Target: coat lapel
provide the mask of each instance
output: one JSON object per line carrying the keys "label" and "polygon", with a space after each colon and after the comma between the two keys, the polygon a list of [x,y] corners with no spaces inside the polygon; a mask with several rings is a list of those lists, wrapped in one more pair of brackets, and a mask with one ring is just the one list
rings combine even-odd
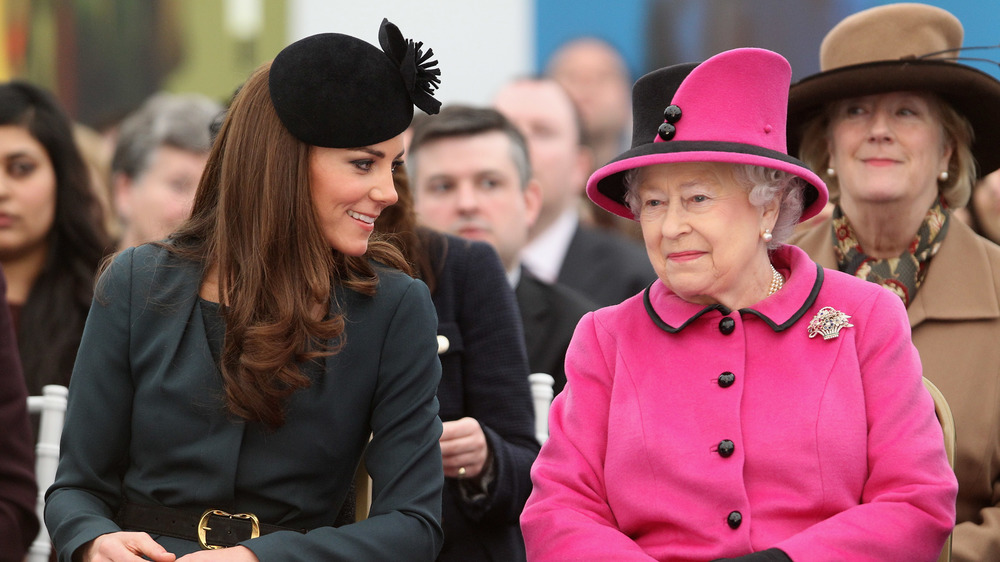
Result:
{"label": "coat lapel", "polygon": [[908,309],[911,327],[915,327],[925,320],[963,320],[994,319],[1000,317],[1000,303],[997,299],[993,275],[983,241],[964,223],[959,220],[952,220],[949,232],[939,251],[932,260],[923,285]]}

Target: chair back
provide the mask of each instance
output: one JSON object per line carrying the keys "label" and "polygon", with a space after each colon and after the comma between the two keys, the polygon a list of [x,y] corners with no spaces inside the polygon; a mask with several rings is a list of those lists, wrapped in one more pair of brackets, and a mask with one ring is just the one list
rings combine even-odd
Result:
{"label": "chair back", "polygon": [[[954,470],[956,438],[955,424],[952,412],[945,397],[937,387],[925,377],[923,383],[933,399],[935,408],[935,413],[942,427],[947,457],[950,466]],[[943,549],[937,562],[950,562],[952,549],[952,534],[949,534]]]}
{"label": "chair back", "polygon": [[362,458],[355,475],[354,485],[355,503],[355,521],[359,522],[368,518],[372,500],[372,481]]}
{"label": "chair back", "polygon": [[50,561],[51,543],[44,521],[44,500],[46,491],[54,481],[59,457],[59,447],[67,403],[68,390],[65,386],[55,385],[48,385],[43,388],[41,396],[28,396],[28,412],[40,414],[39,433],[36,448],[36,479],[38,487],[38,496],[36,509],[40,525],[39,533],[29,550],[25,562],[46,562]]}
{"label": "chair back", "polygon": [[535,424],[536,438],[540,444],[544,444],[548,437],[549,432],[548,427],[548,414],[554,395],[553,385],[555,381],[551,375],[544,373],[534,373],[529,375],[529,380],[533,402],[535,417]]}

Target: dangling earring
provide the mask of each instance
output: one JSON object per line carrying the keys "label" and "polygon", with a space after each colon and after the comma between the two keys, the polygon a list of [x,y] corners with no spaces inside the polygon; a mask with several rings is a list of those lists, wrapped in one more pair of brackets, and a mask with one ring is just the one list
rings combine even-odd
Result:
{"label": "dangling earring", "polygon": [[765,229],[764,233],[760,236],[765,242],[769,242],[773,239],[773,235],[771,234],[770,229]]}
{"label": "dangling earring", "polygon": [[948,171],[942,171],[939,175],[938,177],[940,182],[945,182],[949,179],[949,175]]}
{"label": "dangling earring", "polygon": [[827,167],[826,172],[827,176],[831,178],[836,177],[836,170],[831,167]]}

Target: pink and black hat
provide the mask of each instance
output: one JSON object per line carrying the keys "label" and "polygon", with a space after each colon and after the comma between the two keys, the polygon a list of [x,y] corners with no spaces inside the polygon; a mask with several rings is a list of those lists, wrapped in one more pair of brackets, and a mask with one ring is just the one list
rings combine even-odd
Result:
{"label": "pink and black hat", "polygon": [[593,173],[587,184],[587,194],[599,207],[626,218],[635,219],[624,200],[626,189],[622,179],[628,170],[663,163],[696,162],[713,162],[755,165],[787,172],[804,180],[810,187],[804,194],[804,209],[800,221],[816,215],[826,205],[828,194],[825,183],[801,161],[788,155],[786,143],[787,101],[792,70],[787,61],[777,53],[758,48],[742,48],[723,52],[701,63],[689,63],[659,69],[640,78],[633,87],[633,128],[631,148]]}

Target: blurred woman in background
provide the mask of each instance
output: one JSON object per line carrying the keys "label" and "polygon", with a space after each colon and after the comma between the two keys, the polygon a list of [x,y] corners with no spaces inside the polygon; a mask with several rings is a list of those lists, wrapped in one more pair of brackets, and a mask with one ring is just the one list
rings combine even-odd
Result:
{"label": "blurred woman in background", "polygon": [[196,94],[172,94],[163,92],[152,97],[122,122],[111,164],[111,178],[115,211],[121,223],[120,249],[163,239],[177,228],[190,215],[197,185],[204,170],[212,143],[211,126],[223,107],[209,98]]}
{"label": "blurred woman in background", "polygon": [[38,395],[45,384],[67,385],[91,301],[93,284],[98,265],[110,248],[103,224],[102,211],[92,189],[90,175],[74,141],[70,120],[51,94],[29,83],[13,81],[0,85],[0,158],[3,162],[3,177],[0,183],[0,260],[8,279],[8,296],[29,394]]}

